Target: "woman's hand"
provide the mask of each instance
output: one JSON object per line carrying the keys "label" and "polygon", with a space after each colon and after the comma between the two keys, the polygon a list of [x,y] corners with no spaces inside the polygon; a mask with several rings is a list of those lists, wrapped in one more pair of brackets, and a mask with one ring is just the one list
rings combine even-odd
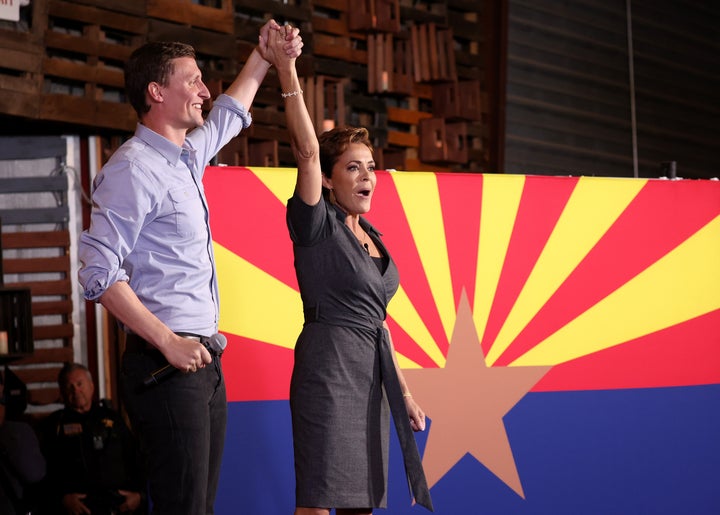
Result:
{"label": "woman's hand", "polygon": [[411,396],[404,397],[406,409],[410,420],[410,424],[412,429],[416,432],[425,430],[425,414],[423,411],[413,399]]}
{"label": "woman's hand", "polygon": [[293,63],[295,59],[301,55],[301,51],[303,44],[298,28],[287,25],[280,26],[274,20],[270,20],[261,29],[259,37],[258,51],[262,57],[272,65],[277,67],[285,63]]}

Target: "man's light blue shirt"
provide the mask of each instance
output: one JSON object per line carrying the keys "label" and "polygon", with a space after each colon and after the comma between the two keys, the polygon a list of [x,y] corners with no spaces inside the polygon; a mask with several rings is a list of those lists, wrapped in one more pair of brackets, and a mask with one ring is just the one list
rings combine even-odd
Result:
{"label": "man's light blue shirt", "polygon": [[242,105],[227,95],[219,95],[204,124],[189,133],[182,148],[139,123],[135,134],[116,151],[95,179],[93,187],[93,205],[90,228],[81,234],[79,248],[81,267],[78,275],[87,300],[96,300],[116,281],[127,281],[142,303],[173,331],[194,333],[208,336],[217,332],[219,312],[218,290],[209,220],[209,212],[202,182],[205,167],[223,146],[251,123],[250,115]]}

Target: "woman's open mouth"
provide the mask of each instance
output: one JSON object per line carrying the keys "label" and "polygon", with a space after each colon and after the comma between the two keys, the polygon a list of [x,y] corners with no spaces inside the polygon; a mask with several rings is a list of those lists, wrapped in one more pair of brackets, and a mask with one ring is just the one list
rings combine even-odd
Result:
{"label": "woman's open mouth", "polygon": [[355,194],[362,197],[367,198],[369,198],[371,196],[372,192],[372,190],[368,188],[369,189],[361,189],[357,191],[356,192]]}

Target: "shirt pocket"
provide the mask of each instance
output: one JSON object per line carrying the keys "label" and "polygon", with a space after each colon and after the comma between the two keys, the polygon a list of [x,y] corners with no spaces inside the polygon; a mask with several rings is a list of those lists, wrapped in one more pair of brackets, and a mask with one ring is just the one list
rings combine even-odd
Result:
{"label": "shirt pocket", "polygon": [[205,208],[195,185],[186,185],[169,190],[169,196],[172,202],[173,213],[175,222],[176,233],[180,236],[187,237],[205,233],[207,229],[205,218],[206,214]]}

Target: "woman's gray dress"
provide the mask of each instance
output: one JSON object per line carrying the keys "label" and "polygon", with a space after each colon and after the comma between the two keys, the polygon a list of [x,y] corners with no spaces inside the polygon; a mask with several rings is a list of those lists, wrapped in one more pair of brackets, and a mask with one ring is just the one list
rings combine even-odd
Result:
{"label": "woman's gray dress", "polygon": [[378,336],[388,303],[398,287],[399,280],[396,266],[383,245],[377,232],[366,220],[361,219],[361,224],[387,259],[383,274],[345,223],[345,213],[323,199],[315,206],[309,206],[295,196],[288,201],[287,221],[294,248],[295,265],[306,321],[295,347],[295,361],[290,390],[296,477],[296,505],[304,507],[349,508],[386,507],[389,431],[389,414],[381,378]]}

